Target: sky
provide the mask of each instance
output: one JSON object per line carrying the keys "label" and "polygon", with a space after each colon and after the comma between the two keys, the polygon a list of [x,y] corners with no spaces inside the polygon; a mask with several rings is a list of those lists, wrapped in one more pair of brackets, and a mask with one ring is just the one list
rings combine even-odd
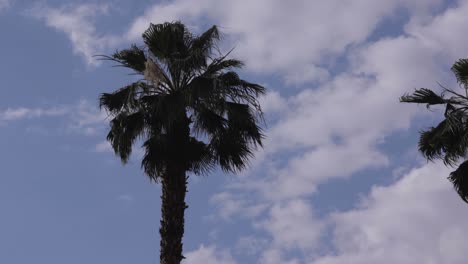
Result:
{"label": "sky", "polygon": [[442,109],[428,110],[423,106],[400,104],[398,97],[419,87],[439,89],[439,84],[459,89],[450,68],[456,60],[467,56],[468,0],[357,0],[353,1],[269,0],[197,0],[153,1],[105,0],[71,1],[45,0],[38,1],[0,0],[0,29],[2,33],[0,53],[0,165],[0,263],[89,264],[159,263],[160,186],[149,181],[140,168],[141,150],[137,144],[129,164],[123,166],[105,141],[109,119],[98,107],[98,94],[112,91],[133,81],[130,72],[92,57],[142,43],[141,35],[149,24],[180,20],[198,34],[215,23],[223,33],[222,50],[234,49],[231,56],[245,61],[246,65],[239,73],[246,79],[264,85],[270,91],[261,100],[267,123],[264,149],[258,150],[248,169],[237,175],[216,171],[207,176],[190,176],[184,243],[185,264],[231,264],[248,263],[271,264],[353,264],[467,263],[464,254],[468,249],[468,208],[457,195],[446,178],[453,168],[447,168],[440,162],[427,162],[417,151],[418,133],[441,119]]}

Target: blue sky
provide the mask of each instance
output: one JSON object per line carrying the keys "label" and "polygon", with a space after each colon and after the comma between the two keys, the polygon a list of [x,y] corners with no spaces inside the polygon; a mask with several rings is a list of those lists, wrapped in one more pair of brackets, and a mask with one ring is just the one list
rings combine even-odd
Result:
{"label": "blue sky", "polygon": [[419,0],[293,1],[270,0],[248,1],[209,0],[143,1],[106,0],[100,1],[34,1],[0,0],[0,31],[2,35],[0,73],[2,92],[0,99],[0,158],[2,166],[0,181],[0,263],[18,264],[29,263],[158,263],[159,250],[160,186],[151,183],[139,168],[140,150],[136,149],[128,165],[122,166],[105,141],[107,125],[106,114],[99,111],[97,99],[100,93],[114,90],[132,81],[127,71],[96,60],[94,54],[107,54],[141,41],[140,36],[150,23],[181,20],[197,33],[216,23],[224,33],[223,49],[235,48],[233,55],[247,62],[241,73],[245,78],[265,85],[271,91],[261,99],[268,123],[265,148],[257,153],[248,170],[239,175],[225,175],[218,171],[207,176],[190,178],[184,247],[188,263],[332,264],[411,263],[465,263],[464,253],[468,250],[466,219],[468,211],[446,178],[451,169],[438,162],[428,164],[416,151],[418,131],[440,120],[440,111],[427,112],[424,106],[398,104],[398,97],[419,87],[437,87],[437,82],[457,87],[449,68],[455,60],[466,56],[468,1]]}

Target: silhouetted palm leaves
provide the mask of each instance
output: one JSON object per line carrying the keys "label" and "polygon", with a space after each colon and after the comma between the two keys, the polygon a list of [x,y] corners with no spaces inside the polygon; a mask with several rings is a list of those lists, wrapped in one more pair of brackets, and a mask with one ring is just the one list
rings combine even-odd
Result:
{"label": "silhouetted palm leaves", "polygon": [[[438,125],[423,131],[421,133],[418,145],[420,152],[429,160],[442,159],[446,165],[456,166],[459,161],[466,158],[468,147],[468,96],[466,96],[468,85],[468,59],[460,59],[452,66],[451,70],[455,75],[459,84],[464,90],[465,95],[446,88],[440,95],[427,88],[418,89],[411,95],[406,94],[400,98],[401,102],[426,104],[428,108],[433,105],[445,105],[444,118]],[[450,174],[449,179],[454,185],[455,189],[463,200],[468,203],[468,161],[464,161],[457,169]]]}

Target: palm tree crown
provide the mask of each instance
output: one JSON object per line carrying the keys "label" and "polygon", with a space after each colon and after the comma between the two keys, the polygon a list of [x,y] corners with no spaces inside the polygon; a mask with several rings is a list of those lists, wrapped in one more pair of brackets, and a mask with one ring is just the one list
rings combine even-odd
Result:
{"label": "palm tree crown", "polygon": [[[428,108],[434,105],[445,105],[444,119],[436,126],[423,131],[421,133],[418,145],[420,152],[429,160],[442,159],[446,165],[453,166],[457,165],[461,159],[465,159],[468,151],[468,59],[460,59],[453,65],[451,69],[461,87],[465,90],[464,95],[443,87],[443,92],[438,94],[431,90],[426,88],[417,89],[412,95],[407,94],[399,98],[401,102],[426,104]],[[456,190],[462,199],[468,203],[468,161],[464,161],[459,165],[457,169],[450,174],[449,179],[453,183]]]}
{"label": "palm tree crown", "polygon": [[144,78],[111,93],[102,93],[100,100],[100,106],[108,111],[112,117],[110,131],[107,137],[116,153],[124,163],[128,160],[134,141],[139,138],[144,139],[145,154],[142,163],[142,168],[151,179],[156,180],[164,174],[168,161],[173,160],[184,163],[186,169],[197,174],[208,171],[218,164],[223,170],[235,172],[245,167],[247,160],[252,154],[252,147],[260,146],[263,137],[261,129],[256,122],[262,114],[256,97],[265,93],[264,87],[243,80],[231,69],[243,66],[241,60],[227,59],[227,55],[214,57],[220,35],[215,25],[199,36],[193,36],[181,22],[154,25],[152,23],[149,28],[143,35],[145,49],[134,45],[129,49],[118,51],[111,56],[104,57],[132,70]]}

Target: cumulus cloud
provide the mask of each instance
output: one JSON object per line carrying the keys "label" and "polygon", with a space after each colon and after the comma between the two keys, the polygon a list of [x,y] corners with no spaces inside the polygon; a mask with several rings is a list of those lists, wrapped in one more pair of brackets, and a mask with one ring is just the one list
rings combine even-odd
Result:
{"label": "cumulus cloud", "polygon": [[322,223],[316,219],[310,204],[303,200],[296,199],[283,204],[279,203],[275,205],[270,209],[268,219],[264,221],[257,223],[259,228],[266,230],[273,238],[273,247],[282,249],[282,250],[298,248],[305,252],[309,252],[317,247],[322,231]]}
{"label": "cumulus cloud", "polygon": [[[325,182],[332,178],[351,176],[364,168],[384,166],[388,164],[386,157],[378,147],[385,139],[386,135],[409,127],[411,119],[422,111],[416,107],[403,105],[398,102],[398,97],[415,87],[432,87],[439,81],[443,82],[447,77],[445,73],[450,64],[440,64],[440,58],[445,52],[446,47],[441,45],[435,46],[417,33],[381,39],[354,49],[349,56],[350,63],[348,71],[333,77],[330,81],[313,89],[306,89],[288,98],[275,98],[283,104],[281,116],[269,130],[262,159],[266,161],[275,160],[275,156],[281,156],[285,152],[292,152],[288,157],[287,164],[270,162],[269,177],[257,185],[266,192],[279,199],[311,194],[315,191],[318,184]],[[444,21],[443,16],[451,16],[452,9],[428,22],[436,27],[438,22]],[[460,35],[454,32],[452,38],[457,41]],[[458,20],[452,20],[457,24],[464,23]]]}
{"label": "cumulus cloud", "polygon": [[99,35],[94,24],[96,16],[107,13],[109,9],[106,5],[83,4],[59,8],[42,7],[33,9],[34,16],[45,21],[46,25],[66,33],[72,42],[75,53],[83,55],[88,63],[95,64],[91,57],[97,51],[115,46],[120,43],[139,41],[142,33],[150,23],[159,23],[168,21],[181,20],[186,23],[195,31],[200,31],[199,24],[213,23],[219,25],[227,37],[227,45],[236,47],[233,55],[245,60],[250,70],[260,73],[280,72],[287,84],[299,84],[311,82],[322,82],[328,80],[329,76],[327,66],[333,65],[335,61],[347,48],[364,42],[382,20],[392,16],[395,10],[403,8],[419,17],[430,13],[431,8],[439,5],[442,0],[421,1],[383,1],[361,0],[345,4],[337,0],[321,2],[303,0],[291,2],[276,0],[247,1],[243,0],[234,2],[226,0],[219,1],[209,0],[196,1],[190,0],[176,0],[178,1],[157,3],[146,9],[144,14],[134,19],[127,31],[119,35]]}
{"label": "cumulus cloud", "polygon": [[465,205],[453,190],[451,184],[445,177],[451,171],[441,164],[431,164],[413,170],[395,183],[387,187],[379,186],[374,187],[367,197],[362,200],[358,208],[333,214],[331,218],[334,225],[333,239],[336,250],[336,254],[318,258],[313,264],[333,264],[400,263],[404,264],[417,263],[446,263],[459,264],[467,262],[464,256],[468,248],[468,239],[462,235],[468,232],[465,220],[468,216]]}
{"label": "cumulus cloud", "polygon": [[332,63],[330,60],[343,53],[348,46],[364,42],[382,20],[393,15],[395,10],[403,7],[413,14],[424,15],[443,1],[438,0],[424,1],[381,1],[361,0],[350,3],[344,3],[338,0],[322,2],[304,0],[288,2],[278,0],[246,1],[223,1],[205,0],[201,1],[180,0],[169,3],[157,3],[143,15],[135,20],[126,35],[130,38],[138,38],[147,27],[150,22],[156,23],[180,19],[193,26],[203,18],[207,19],[212,23],[218,24],[229,35],[236,47],[235,54],[248,62],[248,69],[263,73],[268,72],[282,72],[287,82],[296,84],[313,81],[322,81],[328,78],[327,70],[319,65]]}
{"label": "cumulus cloud", "polygon": [[236,263],[233,259],[231,255],[228,251],[218,249],[213,246],[206,246],[202,245],[197,249],[189,252],[185,254],[186,259],[181,263],[200,264],[234,264]]}
{"label": "cumulus cloud", "polygon": [[236,195],[230,192],[221,192],[211,196],[210,203],[216,206],[218,210],[217,216],[218,216],[224,220],[232,219],[234,215],[237,217],[243,216],[241,217],[251,218],[255,217],[261,214],[267,208],[267,204],[259,203],[252,203],[252,201],[248,199],[242,199],[242,197]]}
{"label": "cumulus cloud", "polygon": [[[464,43],[465,37],[450,29],[462,27],[467,21],[464,15],[468,2],[461,2],[459,6],[454,7],[431,19],[411,20],[404,30],[405,35],[383,38],[351,48],[348,54],[349,66],[343,73],[333,76],[330,80],[311,89],[304,89],[296,95],[274,99],[283,104],[280,117],[269,130],[265,151],[262,156],[264,162],[250,179],[241,178],[239,184],[230,184],[229,188],[234,188],[233,193],[250,192],[262,194],[261,202],[270,201],[272,208],[283,206],[284,212],[289,210],[287,201],[310,196],[323,183],[338,177],[358,176],[360,170],[371,167],[378,168],[388,165],[388,159],[379,146],[393,132],[410,128],[410,120],[422,113],[420,108],[399,104],[398,97],[416,87],[434,87],[436,83],[448,81],[447,70],[456,58],[464,56],[460,43]],[[435,216],[443,204],[461,204],[443,176],[449,173],[441,167],[429,165],[424,169],[416,170],[392,186],[376,188],[370,195],[368,201],[353,214],[349,212],[337,213],[333,220],[336,225],[335,240],[338,253],[317,259],[319,264],[340,263],[382,263],[388,259],[390,263],[413,263],[412,252],[417,251],[416,262],[433,263],[461,263],[458,254],[466,249],[446,242],[450,240],[460,241],[460,237],[455,236],[461,227],[451,229],[438,223],[446,221]],[[285,262],[283,251],[270,247],[261,258],[265,263],[278,263],[278,258]],[[416,235],[435,228],[434,237],[429,238],[430,243],[420,244],[423,239]],[[274,243],[290,241],[286,238],[272,232]],[[459,214],[457,208],[441,213],[449,218]],[[319,222],[312,217],[308,222],[312,228],[320,227]],[[353,225],[346,216],[358,214]],[[429,199],[432,194],[443,201],[438,203]],[[309,263],[313,258],[303,258],[297,263]],[[398,220],[385,222],[383,218],[392,218],[394,213]],[[268,214],[263,218],[268,222],[276,218]],[[385,204],[386,200],[398,200],[395,204]],[[421,221],[428,224],[420,227],[415,226]],[[444,41],[436,32],[444,32]],[[436,252],[430,252],[433,247],[440,249]],[[452,248],[452,253],[446,253],[448,248]],[[426,176],[434,171],[434,177]],[[407,226],[405,220],[414,223]],[[390,225],[379,224],[380,220]],[[416,196],[410,197],[412,191]],[[437,180],[435,175],[442,178]]]}
{"label": "cumulus cloud", "polygon": [[268,114],[277,114],[282,112],[283,111],[287,110],[287,103],[286,101],[277,91],[273,90],[269,90],[266,95],[260,97],[259,99],[262,110],[263,111]]}

